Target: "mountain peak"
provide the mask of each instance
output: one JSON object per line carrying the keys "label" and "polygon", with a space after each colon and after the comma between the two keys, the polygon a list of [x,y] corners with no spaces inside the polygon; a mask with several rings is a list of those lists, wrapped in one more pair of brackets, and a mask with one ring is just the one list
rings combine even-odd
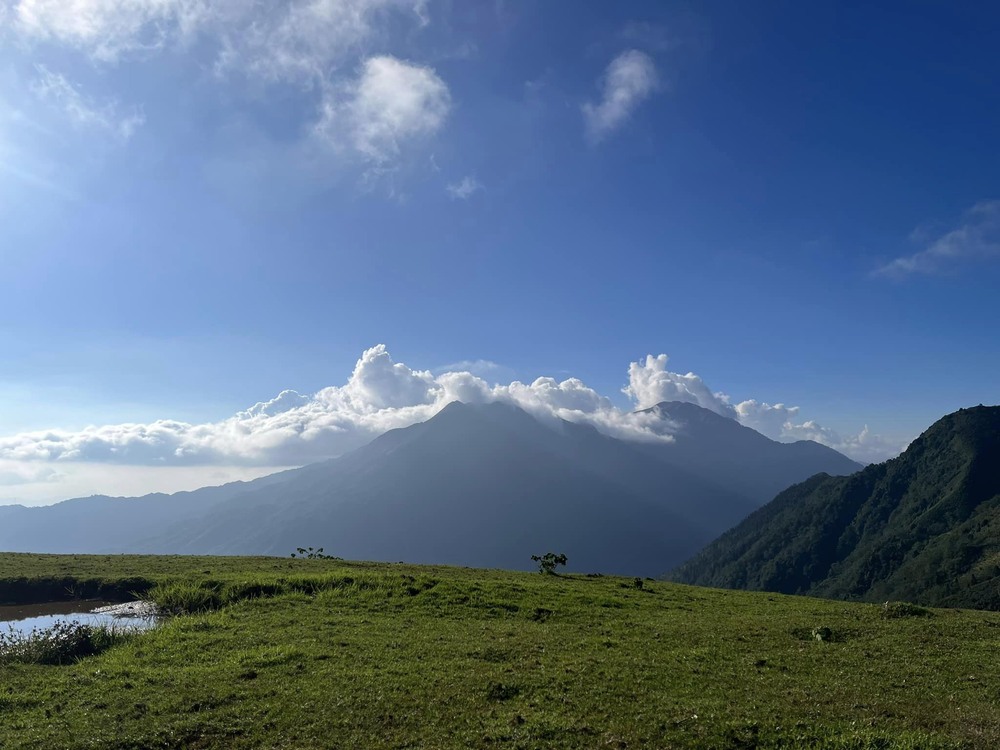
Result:
{"label": "mountain peak", "polygon": [[641,411],[641,413],[655,412],[670,419],[687,420],[697,419],[707,422],[723,420],[730,422],[736,422],[735,417],[723,415],[715,411],[691,402],[681,401],[663,401],[650,408]]}

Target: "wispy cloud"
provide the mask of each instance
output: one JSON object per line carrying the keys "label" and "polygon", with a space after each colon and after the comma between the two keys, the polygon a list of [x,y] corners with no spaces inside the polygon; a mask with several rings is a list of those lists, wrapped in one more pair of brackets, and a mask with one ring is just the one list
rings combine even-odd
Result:
{"label": "wispy cloud", "polygon": [[192,32],[214,13],[208,0],[133,0],[127,3],[120,0],[17,0],[13,5],[13,26],[24,39],[40,42],[50,42],[81,51],[96,61],[115,62],[125,55],[161,49],[171,38]]}
{"label": "wispy cloud", "polygon": [[947,271],[963,261],[1000,256],[1000,200],[979,202],[966,212],[960,225],[926,243],[923,249],[913,254],[899,257],[876,269],[872,275],[896,279],[900,279],[917,274],[933,274]]}
{"label": "wispy cloud", "polygon": [[[300,119],[303,149],[320,143],[327,152],[363,162],[366,170],[388,171],[416,144],[441,130],[452,105],[449,88],[432,67],[370,51],[386,48],[391,29],[421,29],[429,23],[426,0],[280,0],[264,3],[224,0],[12,0],[0,0],[0,6],[10,8],[11,28],[25,45],[49,45],[78,52],[98,65],[139,64],[166,51],[195,50],[220,82],[250,81],[257,92],[274,85],[292,87],[316,107]],[[60,72],[39,67],[35,92],[63,110],[78,127],[101,128],[127,139],[144,122],[140,110],[127,110],[115,101],[102,103],[88,97]]]}
{"label": "wispy cloud", "polygon": [[444,365],[435,369],[434,372],[438,374],[449,372],[468,372],[479,377],[486,378],[491,377],[495,378],[500,372],[509,372],[509,369],[493,361],[484,359],[477,359],[475,360],[464,360]]}
{"label": "wispy cloud", "polygon": [[456,182],[448,184],[446,187],[448,194],[454,199],[466,200],[479,191],[484,190],[484,186],[474,176],[467,176]]}
{"label": "wispy cloud", "polygon": [[602,79],[602,95],[599,103],[585,103],[582,108],[588,138],[596,144],[626,123],[640,104],[651,96],[660,86],[659,77],[654,61],[648,54],[633,49],[621,53],[608,66]]}
{"label": "wispy cloud", "polygon": [[250,3],[232,2],[225,9],[203,19],[202,30],[220,42],[221,50],[215,69],[221,74],[236,73],[275,81],[310,82],[328,79],[337,67],[366,53],[369,42],[380,38],[382,25],[394,17],[419,29],[429,23],[425,0],[293,0],[278,3],[266,13]]}
{"label": "wispy cloud", "polygon": [[51,71],[44,66],[38,65],[36,69],[38,75],[31,87],[37,97],[59,110],[78,128],[90,128],[108,132],[123,140],[128,140],[145,121],[145,117],[140,110],[133,107],[122,113],[119,103],[112,101],[100,103],[85,95],[62,75]]}

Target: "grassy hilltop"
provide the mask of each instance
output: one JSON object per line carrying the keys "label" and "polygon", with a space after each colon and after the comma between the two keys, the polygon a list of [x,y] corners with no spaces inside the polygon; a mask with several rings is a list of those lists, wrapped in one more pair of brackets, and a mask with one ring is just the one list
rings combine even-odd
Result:
{"label": "grassy hilltop", "polygon": [[0,747],[7,748],[540,748],[916,748],[1000,746],[1000,687],[996,684],[1000,614],[855,604],[768,594],[713,590],[631,579],[292,559],[0,555],[0,601],[137,590],[169,604],[212,607],[212,611],[180,616],[101,653],[64,666],[0,663]]}

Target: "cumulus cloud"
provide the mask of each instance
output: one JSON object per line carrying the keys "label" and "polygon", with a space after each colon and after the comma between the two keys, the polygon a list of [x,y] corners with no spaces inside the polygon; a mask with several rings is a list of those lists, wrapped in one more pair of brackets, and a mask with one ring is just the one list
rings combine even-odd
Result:
{"label": "cumulus cloud", "polygon": [[348,146],[371,162],[380,164],[397,159],[406,143],[434,134],[441,128],[451,107],[451,97],[447,86],[431,68],[406,62],[390,56],[379,56],[364,60],[358,78],[338,88],[330,88],[324,95],[315,133],[324,143],[338,150]]}
{"label": "cumulus cloud", "polygon": [[947,270],[962,261],[1000,255],[1000,200],[979,202],[968,211],[959,225],[947,232],[930,240],[922,250],[913,254],[899,257],[875,270],[874,275],[898,279],[917,274],[933,274]]}
{"label": "cumulus cloud", "polygon": [[828,446],[864,463],[875,463],[884,461],[897,455],[907,447],[909,441],[902,442],[890,440],[871,432],[867,424],[857,435],[842,435],[811,420],[798,424],[788,424],[780,437],[784,440],[811,440]]}
{"label": "cumulus cloud", "polygon": [[751,399],[735,405],[738,421],[773,439],[781,441],[810,440],[823,444],[864,463],[881,462],[896,455],[904,449],[906,444],[886,439],[872,433],[867,425],[856,435],[843,435],[812,420],[798,421],[800,408],[796,406],[790,407],[780,403],[773,405]]}
{"label": "cumulus cloud", "polygon": [[582,109],[588,136],[595,144],[626,123],[637,107],[659,88],[659,77],[652,57],[635,49],[622,52],[607,66],[602,83],[602,95],[599,103],[585,103]]}
{"label": "cumulus cloud", "polygon": [[[371,47],[384,47],[389,28],[421,28],[429,22],[425,0],[280,0],[269,4],[235,0],[0,0],[0,6],[10,10],[12,28],[23,43],[54,45],[79,52],[97,64],[112,65],[146,59],[168,49],[195,49],[220,79],[242,78],[260,84],[290,86],[315,102],[315,112],[301,121],[305,144],[311,136],[334,152],[383,167],[401,157],[406,147],[440,131],[451,108],[451,93],[434,69],[386,54],[368,55]],[[100,106],[86,99],[63,75],[42,69],[37,91],[63,108],[76,123],[103,127],[127,138],[144,120],[139,110],[120,114],[117,103]]]}
{"label": "cumulus cloud", "polygon": [[448,194],[454,199],[466,200],[479,191],[485,188],[475,177],[467,176],[457,182],[448,184],[446,187]]}
{"label": "cumulus cloud", "polygon": [[735,406],[738,420],[743,424],[773,439],[780,439],[784,436],[787,426],[793,423],[798,415],[799,407],[789,407],[780,403],[772,405],[752,399],[740,403]]}
{"label": "cumulus cloud", "polygon": [[346,383],[306,395],[287,390],[217,423],[196,424],[164,419],[147,424],[96,425],[79,431],[47,430],[0,438],[0,460],[21,466],[38,462],[61,467],[78,463],[165,467],[231,466],[236,467],[293,466],[333,457],[357,447],[388,430],[425,421],[450,402],[481,403],[499,401],[519,406],[537,417],[551,421],[557,419],[590,424],[609,435],[633,440],[670,441],[672,427],[656,414],[641,411],[663,400],[688,401],[735,419],[781,440],[813,439],[861,460],[881,460],[901,450],[865,430],[857,436],[844,438],[812,421],[797,422],[798,408],[748,401],[732,406],[724,395],[712,392],[697,375],[668,372],[666,355],[650,356],[629,366],[629,384],[624,390],[638,409],[623,409],[578,379],[538,378],[529,383],[490,384],[474,373],[457,369],[434,373],[395,362],[383,344],[364,351]]}
{"label": "cumulus cloud", "polygon": [[712,392],[698,375],[693,373],[681,374],[668,371],[667,366],[669,359],[665,353],[657,356],[648,355],[644,362],[632,362],[629,367],[629,383],[622,391],[636,403],[638,409],[645,409],[664,401],[681,401],[693,403],[727,417],[735,417],[735,412],[725,394]]}
{"label": "cumulus cloud", "polygon": [[587,421],[612,434],[640,439],[665,439],[652,428],[652,418],[615,408],[610,401],[577,379],[557,380],[543,376],[530,383],[492,385],[470,372],[452,371],[436,374],[394,362],[383,344],[364,351],[345,385],[327,387],[309,396],[286,390],[270,401],[261,402],[218,423],[197,424],[163,419],[149,424],[125,424],[89,427],[75,432],[55,430],[27,433],[0,439],[0,459],[61,462],[102,462],[150,465],[297,465],[334,456],[359,446],[387,430],[426,420],[451,401],[480,403],[497,400],[515,404],[540,417]]}
{"label": "cumulus cloud", "polygon": [[38,98],[58,109],[78,128],[91,128],[111,133],[123,140],[128,140],[145,121],[144,115],[137,108],[131,108],[126,112],[122,112],[117,102],[111,101],[101,104],[86,96],[62,75],[53,72],[40,65],[36,67],[38,75],[32,86],[32,90]]}

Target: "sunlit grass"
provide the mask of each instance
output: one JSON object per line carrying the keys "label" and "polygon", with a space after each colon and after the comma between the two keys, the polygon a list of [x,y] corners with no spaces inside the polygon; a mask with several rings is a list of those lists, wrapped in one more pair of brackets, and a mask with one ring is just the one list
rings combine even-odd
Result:
{"label": "sunlit grass", "polygon": [[[105,578],[143,578],[151,597],[184,613],[88,657],[53,666],[34,663],[0,665],[0,748],[131,748],[135,747],[304,748],[498,747],[505,748],[991,748],[1000,746],[1000,711],[995,683],[1000,615],[982,612],[909,609],[687,587],[632,579],[282,559],[140,558],[114,558]],[[78,565],[83,577],[95,577],[101,558],[41,560],[40,576],[52,575],[55,565]],[[30,564],[18,574],[31,578]]]}

